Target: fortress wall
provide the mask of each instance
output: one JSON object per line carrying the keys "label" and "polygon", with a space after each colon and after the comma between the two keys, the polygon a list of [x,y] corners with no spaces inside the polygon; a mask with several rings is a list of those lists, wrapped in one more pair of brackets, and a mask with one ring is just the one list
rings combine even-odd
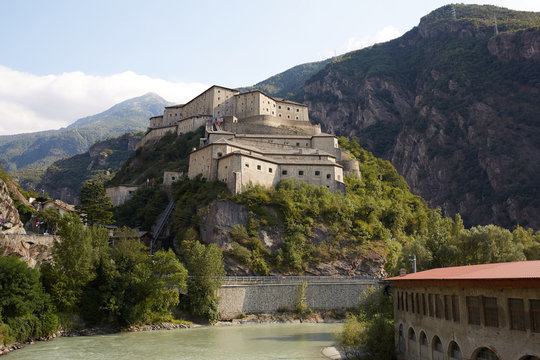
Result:
{"label": "fortress wall", "polygon": [[307,107],[303,105],[297,105],[292,103],[277,101],[276,100],[277,110],[276,116],[285,120],[291,120],[296,121],[309,122],[308,111]]}
{"label": "fortress wall", "polygon": [[118,185],[120,186],[110,187],[106,188],[106,196],[110,198],[113,206],[117,206],[121,205],[131,197],[132,193],[138,189],[138,186]]}
{"label": "fortress wall", "polygon": [[[229,284],[223,285],[219,292],[220,299],[219,312],[222,319],[233,319],[243,313],[272,313],[282,309],[294,310],[298,297],[301,281],[288,281],[281,283],[246,284]],[[306,302],[309,308],[316,310],[346,309],[357,305],[360,297],[371,286],[378,286],[378,279],[373,279],[326,282],[309,282],[306,291]]]}
{"label": "fortress wall", "polygon": [[304,121],[289,120],[268,115],[256,115],[245,118],[238,116],[240,120],[236,123],[225,122],[223,126],[224,130],[238,133],[251,134],[292,135],[316,135],[321,134],[321,130],[320,125],[314,125],[308,122]]}
{"label": "fortress wall", "polygon": [[168,133],[172,133],[177,131],[177,127],[176,124],[174,125],[159,128],[151,129],[147,132],[141,140],[137,143],[136,148],[139,148],[143,146],[152,141],[158,140],[159,139]]}
{"label": "fortress wall", "polygon": [[244,186],[250,184],[256,185],[257,184],[269,187],[270,186],[276,186],[280,180],[279,173],[279,167],[277,164],[270,162],[245,156],[237,155],[242,157],[241,164],[241,169],[238,170],[241,174],[241,182]]}
{"label": "fortress wall", "polygon": [[197,175],[201,174],[203,178],[211,180],[211,170],[213,161],[212,156],[212,147],[204,147],[195,152],[192,152],[189,157],[189,161],[188,178],[191,179],[195,178]]}
{"label": "fortress wall", "polygon": [[343,180],[342,168],[331,164],[318,164],[314,165],[300,164],[280,164],[280,179],[291,179],[299,181],[303,181],[314,185],[327,187],[333,193],[340,191],[340,184]]}
{"label": "fortress wall", "polygon": [[201,116],[195,116],[179,121],[178,124],[177,133],[178,135],[186,133],[197,130],[200,127],[205,125],[207,121],[211,119],[213,117],[209,116],[203,116],[205,115]]}

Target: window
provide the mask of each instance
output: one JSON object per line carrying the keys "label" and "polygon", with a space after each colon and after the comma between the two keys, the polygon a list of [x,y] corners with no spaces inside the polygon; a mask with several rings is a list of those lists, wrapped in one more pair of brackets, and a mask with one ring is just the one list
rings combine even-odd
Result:
{"label": "window", "polygon": [[298,173],[299,176],[303,176],[304,175],[304,171],[303,170],[299,170]]}
{"label": "window", "polygon": [[249,168],[249,164],[247,163],[245,163],[245,167]]}
{"label": "window", "polygon": [[282,170],[282,175],[287,175],[287,170]]}
{"label": "window", "polygon": [[443,305],[441,296],[440,294],[436,294],[435,299],[435,309],[436,317],[438,318],[442,318]]}
{"label": "window", "polygon": [[480,325],[480,297],[476,296],[468,296],[467,295],[466,300],[468,315],[468,323],[471,324],[476,325]]}
{"label": "window", "polygon": [[416,296],[416,310],[419,315],[420,313],[420,294],[417,293]]}
{"label": "window", "polygon": [[434,316],[434,309],[433,294],[429,294],[428,296],[429,306],[429,316],[432,317]]}
{"label": "window", "polygon": [[299,112],[299,109],[296,109],[297,112]]}
{"label": "window", "polygon": [[415,312],[415,308],[414,293],[412,293],[410,294],[411,300],[411,312],[413,313]]}
{"label": "window", "polygon": [[522,331],[526,330],[525,323],[525,317],[524,304],[523,299],[508,299],[509,312],[510,322],[510,328],[514,330],[522,330]]}
{"label": "window", "polygon": [[532,332],[540,333],[540,300],[534,299],[536,300],[530,300],[530,304],[531,324],[531,328]]}
{"label": "window", "polygon": [[278,109],[281,109],[281,106],[278,106]]}
{"label": "window", "polygon": [[219,157],[221,157],[223,154],[220,152],[218,152],[217,155]]}
{"label": "window", "polygon": [[331,174],[327,174],[326,177],[328,179],[332,178],[331,177]]}
{"label": "window", "polygon": [[290,110],[290,107],[287,107],[287,110]]}
{"label": "window", "polygon": [[409,307],[408,294],[409,293],[405,292],[405,309],[408,313]]}
{"label": "window", "polygon": [[269,167],[268,169],[269,173],[272,173],[273,171],[273,169]]}
{"label": "window", "polygon": [[261,165],[257,165],[257,170],[261,170]]}
{"label": "window", "polygon": [[298,142],[297,141],[296,146],[300,146],[300,143]]}
{"label": "window", "polygon": [[401,310],[401,292],[398,292],[397,295],[397,309],[400,310]]}
{"label": "window", "polygon": [[426,309],[426,299],[425,294],[422,294],[422,308],[423,312],[422,310],[424,316],[428,315],[427,314]]}
{"label": "window", "polygon": [[315,170],[315,176],[320,176],[320,171],[319,170]]}
{"label": "window", "polygon": [[451,320],[451,311],[452,313],[451,304],[451,296],[449,295],[444,295],[444,301],[445,319],[447,320]]}
{"label": "window", "polygon": [[494,297],[483,297],[484,317],[486,326],[497,327],[498,327],[498,318],[497,299]]}
{"label": "window", "polygon": [[455,295],[453,295],[452,298],[452,308],[453,320],[454,322],[458,322],[460,321],[459,302],[459,296]]}

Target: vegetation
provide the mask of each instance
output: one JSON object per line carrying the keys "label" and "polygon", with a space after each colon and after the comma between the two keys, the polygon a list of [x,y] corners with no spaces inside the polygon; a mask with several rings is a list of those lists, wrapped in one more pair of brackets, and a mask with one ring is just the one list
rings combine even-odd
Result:
{"label": "vegetation", "polygon": [[150,231],[152,226],[155,222],[159,214],[163,212],[167,205],[167,201],[168,201],[166,193],[155,186],[148,185],[148,186],[140,188],[132,194],[131,198],[121,205],[114,208],[114,217],[118,226],[126,226],[134,228],[139,227],[143,230]]}
{"label": "vegetation", "polygon": [[175,133],[170,133],[162,137],[157,143],[152,146],[142,147],[136,150],[135,155],[125,162],[122,167],[114,177],[107,185],[110,186],[124,184],[128,183],[133,184],[142,184],[148,179],[155,179],[157,183],[161,183],[163,179],[163,172],[167,170],[176,171],[182,171],[187,174],[189,162],[188,156],[192,149],[198,147],[200,138],[204,136],[204,126],[195,131],[184,134],[179,136]]}
{"label": "vegetation", "polygon": [[190,239],[184,239],[182,246],[183,257],[190,276],[187,282],[187,296],[188,306],[192,313],[205,319],[211,322],[216,322],[219,318],[218,308],[219,302],[217,292],[221,286],[225,273],[224,267],[222,261],[222,253],[220,249],[213,244],[208,245],[204,245],[192,238]]}
{"label": "vegetation", "polygon": [[348,314],[342,330],[334,335],[338,343],[338,348],[345,353],[348,359],[357,359],[390,360],[395,359],[394,348],[393,307],[393,303],[390,294],[386,294],[382,288],[376,289],[371,287],[360,300],[359,306]]}
{"label": "vegetation", "polygon": [[2,256],[0,251],[0,345],[28,339],[46,336],[58,329],[58,319],[53,311],[49,297],[43,290],[40,280],[39,271],[30,268],[23,262],[13,256],[7,257]]}
{"label": "vegetation", "polygon": [[[110,180],[123,164],[134,152],[132,145],[142,138],[143,133],[127,133],[119,137],[97,142],[91,146],[92,152],[92,156],[90,150],[86,152],[56,161],[48,167],[46,171],[39,176],[38,181],[35,181],[36,176],[31,176],[31,170],[24,170],[17,173],[20,179],[26,183],[26,188],[42,189],[55,198],[59,198],[62,191],[69,189],[74,194],[78,194],[84,182],[104,182]],[[31,177],[35,180],[28,178]]]}
{"label": "vegetation", "polygon": [[84,227],[76,215],[68,215],[61,220],[59,234],[63,241],[54,243],[53,254],[55,263],[42,266],[42,281],[56,309],[68,323],[64,324],[70,326],[69,322],[75,313],[81,315],[87,325],[125,326],[150,321],[155,318],[171,317],[170,311],[179,304],[179,291],[186,288],[187,272],[172,251],[158,251],[150,258],[147,248],[128,234],[112,247],[108,245],[109,234],[105,228],[96,226]]}
{"label": "vegetation", "polygon": [[96,182],[87,182],[83,184],[79,197],[80,204],[76,206],[77,211],[85,224],[93,225],[94,224],[111,224],[113,216],[111,199],[106,196],[105,188],[102,183]]}

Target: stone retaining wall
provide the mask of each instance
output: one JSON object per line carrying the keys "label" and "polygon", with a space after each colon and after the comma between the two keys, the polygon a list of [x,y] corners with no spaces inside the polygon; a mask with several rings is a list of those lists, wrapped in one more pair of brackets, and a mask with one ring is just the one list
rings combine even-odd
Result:
{"label": "stone retaining wall", "polygon": [[[301,281],[289,281],[291,282],[272,283],[224,284],[219,292],[220,300],[219,311],[221,319],[232,319],[244,313],[272,313],[282,309],[294,310],[301,285]],[[355,306],[364,291],[370,286],[378,286],[379,280],[374,278],[362,280],[345,280],[326,282],[309,282],[306,291],[306,303],[311,310],[328,310],[349,308]]]}

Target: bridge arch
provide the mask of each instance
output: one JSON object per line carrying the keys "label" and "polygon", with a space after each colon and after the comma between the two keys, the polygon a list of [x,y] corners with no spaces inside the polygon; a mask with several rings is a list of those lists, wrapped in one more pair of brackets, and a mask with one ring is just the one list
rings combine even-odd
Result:
{"label": "bridge arch", "polygon": [[530,355],[527,355],[522,357],[518,360],[540,360],[538,357]]}

